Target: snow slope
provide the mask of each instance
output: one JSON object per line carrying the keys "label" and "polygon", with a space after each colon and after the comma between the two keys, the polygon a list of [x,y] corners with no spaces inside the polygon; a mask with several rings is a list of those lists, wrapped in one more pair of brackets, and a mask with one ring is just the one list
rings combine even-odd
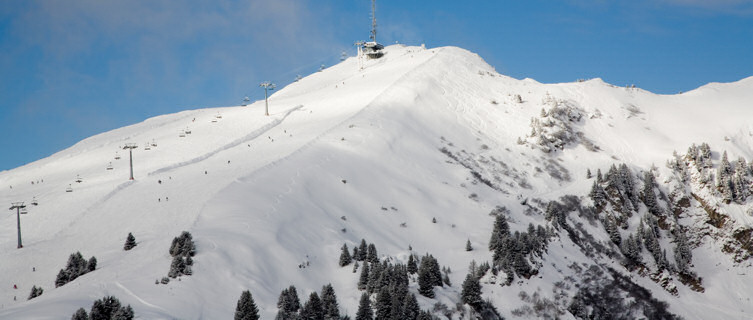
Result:
{"label": "snow slope", "polygon": [[[530,223],[546,225],[543,216],[525,215],[520,199],[535,198],[554,200],[566,194],[587,195],[593,181],[583,179],[587,168],[605,170],[613,163],[625,162],[640,168],[663,165],[675,149],[681,153],[692,143],[707,142],[717,150],[727,150],[732,158],[753,159],[753,108],[753,77],[729,84],[712,84],[678,95],[658,95],[635,88],[614,87],[598,79],[575,83],[545,84],[499,75],[477,55],[455,47],[425,49],[391,45],[382,59],[366,61],[362,71],[355,57],[287,86],[270,96],[270,117],[263,116],[264,100],[245,107],[208,108],[165,115],[92,137],[47,158],[0,174],[0,203],[40,201],[21,218],[24,248],[16,249],[15,214],[8,211],[0,219],[0,319],[63,319],[105,295],[113,295],[134,308],[138,319],[230,319],[241,290],[251,290],[264,319],[273,319],[280,290],[294,284],[302,298],[332,282],[343,312],[353,316],[358,304],[357,273],[337,265],[341,245],[357,245],[362,238],[374,243],[382,256],[405,262],[411,251],[434,254],[441,265],[451,267],[453,287],[437,288],[439,301],[454,307],[469,261],[490,261],[488,242],[493,219],[488,213],[497,206],[506,206],[514,213],[510,228],[523,231]],[[696,269],[707,285],[705,294],[681,288],[679,296],[669,294],[647,278],[634,279],[670,305],[670,310],[688,319],[737,318],[753,313],[753,305],[744,302],[753,294],[747,265],[735,264],[710,242],[696,249]],[[538,115],[548,96],[563,100],[583,111],[587,118],[576,126],[601,150],[593,153],[577,143],[551,155],[516,141],[531,132],[530,119]],[[484,285],[484,295],[491,298],[506,318],[520,304],[519,291],[540,288],[548,296],[553,283],[568,275],[556,270],[572,261],[589,261],[565,239],[552,243],[540,275],[512,286]],[[167,274],[171,259],[167,251],[173,237],[190,230],[198,246],[192,275],[160,286],[154,282]],[[509,169],[494,189],[474,179],[467,170],[438,150],[443,149],[497,160]],[[72,252],[99,260],[98,269],[56,289],[54,279]],[[120,148],[126,143],[134,143],[134,181],[128,180],[128,153]],[[139,246],[128,252],[121,249],[129,231],[136,237]],[[44,287],[44,294],[32,300],[25,300],[32,285]],[[741,214],[734,217],[746,226],[753,226],[751,218]],[[424,309],[437,302],[419,296]],[[468,253],[463,249],[468,238],[476,249]],[[547,167],[567,176],[557,180]],[[158,146],[144,150],[153,141]]]}

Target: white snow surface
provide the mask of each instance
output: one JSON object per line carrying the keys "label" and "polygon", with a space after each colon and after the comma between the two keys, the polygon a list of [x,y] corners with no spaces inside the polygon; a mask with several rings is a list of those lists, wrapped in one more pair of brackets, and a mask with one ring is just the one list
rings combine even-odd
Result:
{"label": "white snow surface", "polygon": [[[437,301],[418,296],[424,310],[440,301],[454,308],[470,260],[491,261],[487,248],[493,220],[489,213],[497,205],[512,210],[511,229],[524,230],[529,223],[546,224],[542,216],[525,216],[519,199],[533,197],[553,201],[566,194],[587,195],[593,181],[584,179],[586,169],[606,171],[611,164],[624,162],[636,168],[662,167],[676,149],[681,154],[693,143],[708,142],[714,150],[727,150],[731,159],[753,159],[753,77],[726,84],[713,83],[683,94],[659,95],[635,88],[616,87],[595,79],[583,82],[547,84],[501,76],[477,55],[455,46],[429,49],[396,45],[387,48],[384,58],[366,61],[362,71],[355,56],[275,92],[269,99],[271,116],[264,116],[264,100],[245,106],[190,110],[158,117],[88,138],[47,158],[0,174],[0,203],[26,202],[29,213],[20,217],[24,248],[16,249],[16,211],[0,215],[0,319],[68,319],[80,306],[88,310],[94,300],[109,294],[132,306],[138,319],[231,319],[241,292],[250,289],[264,319],[274,319],[279,291],[294,284],[303,300],[329,282],[335,288],[342,312],[354,317],[360,294],[356,288],[358,274],[337,265],[341,245],[356,246],[362,239],[375,244],[381,256],[406,261],[410,251],[433,254],[441,265],[450,267],[453,287],[437,288]],[[706,293],[693,292],[678,282],[679,296],[672,296],[648,278],[634,278],[685,319],[741,319],[753,314],[753,275],[747,265],[737,265],[711,241],[694,250],[695,269],[704,280]],[[578,128],[602,150],[593,153],[579,144],[550,155],[515,142],[530,133],[530,119],[540,113],[546,95],[571,102],[589,115]],[[565,237],[550,244],[540,275],[508,287],[484,283],[484,297],[491,299],[506,318],[522,303],[517,294],[522,290],[551,295],[551,284],[567,276],[566,264],[588,260]],[[441,147],[495,158],[524,175],[531,188],[503,185],[503,192],[475,182],[467,170],[439,151]],[[169,243],[184,230],[191,232],[198,247],[192,274],[157,286],[154,281],[166,275],[170,266]],[[75,251],[98,258],[98,269],[56,289],[53,280]],[[572,179],[559,181],[535,170],[551,159],[567,169]],[[126,143],[137,143],[133,158],[135,180],[129,181],[128,151],[120,149]],[[132,232],[139,244],[131,251],[122,250],[127,233]],[[43,296],[26,301],[32,285],[43,287]],[[752,218],[742,214],[732,216],[744,225],[753,226]],[[467,238],[476,250],[464,251]],[[146,151],[143,146],[154,141],[158,145]],[[514,95],[521,95],[523,103],[514,102]],[[594,237],[607,238],[603,230]],[[40,205],[29,205],[34,197]],[[179,136],[187,128],[192,133]]]}

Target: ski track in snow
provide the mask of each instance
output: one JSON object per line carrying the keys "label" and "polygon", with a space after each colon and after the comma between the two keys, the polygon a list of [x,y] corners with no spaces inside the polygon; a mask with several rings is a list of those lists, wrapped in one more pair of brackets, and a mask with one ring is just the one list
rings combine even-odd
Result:
{"label": "ski track in snow", "polygon": [[146,175],[150,176],[170,171],[182,167],[200,162],[209,158],[216,154],[257,138],[275,128],[279,125],[292,113],[303,108],[303,105],[299,105],[289,110],[280,118],[275,119],[271,122],[243,137],[205,154],[187,161],[182,162],[155,170]]}
{"label": "ski track in snow", "polygon": [[123,291],[138,301],[142,304],[154,309],[160,310],[166,312],[168,312],[168,310],[154,304],[148,302],[142,299],[137,295],[123,285],[118,281],[115,281],[114,284]]}

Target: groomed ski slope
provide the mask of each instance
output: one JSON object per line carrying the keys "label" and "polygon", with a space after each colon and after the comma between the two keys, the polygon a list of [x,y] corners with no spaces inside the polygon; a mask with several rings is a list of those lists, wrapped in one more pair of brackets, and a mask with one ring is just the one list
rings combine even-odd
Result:
{"label": "groomed ski slope", "polygon": [[[245,107],[207,108],[158,117],[89,138],[50,157],[0,174],[0,203],[39,200],[22,219],[24,249],[16,250],[15,214],[8,211],[0,219],[0,319],[61,319],[109,294],[132,306],[140,319],[230,319],[241,290],[251,290],[264,319],[273,319],[280,290],[294,284],[301,298],[331,282],[344,312],[354,317],[359,296],[356,286],[358,274],[336,265],[343,242],[351,248],[363,238],[375,244],[382,256],[405,262],[409,245],[419,254],[430,253],[451,270],[452,287],[436,288],[438,299],[418,298],[425,310],[438,301],[454,307],[470,260],[489,261],[491,255],[486,249],[493,219],[488,214],[496,205],[505,206],[513,212],[512,230],[524,230],[529,223],[544,224],[542,216],[525,216],[519,199],[534,197],[552,200],[566,194],[586,195],[592,182],[582,178],[587,168],[606,170],[613,163],[625,162],[637,167],[663,166],[674,150],[683,153],[691,143],[708,142],[714,150],[727,150],[732,158],[752,158],[753,109],[745,107],[753,97],[753,77],[729,84],[711,84],[680,95],[658,95],[638,89],[615,87],[596,79],[578,83],[546,84],[500,76],[477,55],[455,47],[427,49],[391,45],[383,59],[366,61],[361,71],[355,57],[287,86],[270,97],[270,117],[263,116],[264,100]],[[753,306],[740,300],[753,295],[747,268],[735,266],[710,243],[694,251],[697,270],[708,286],[705,294],[680,288],[680,297],[671,296],[648,279],[635,279],[686,319],[737,318],[753,312]],[[574,102],[590,116],[578,128],[602,150],[594,153],[578,145],[551,156],[515,142],[530,132],[530,118],[538,115],[546,94]],[[539,289],[551,295],[551,284],[565,277],[550,264],[565,266],[573,260],[588,260],[565,239],[551,244],[541,276],[510,287],[484,285],[484,292],[506,317],[521,303],[517,292]],[[524,176],[531,187],[505,186],[504,193],[473,182],[468,170],[453,162],[438,150],[443,147],[498,159]],[[190,230],[198,246],[192,275],[162,286],[154,283],[168,273],[171,259],[167,251],[173,237]],[[98,269],[56,289],[54,279],[72,252],[98,258]],[[536,170],[552,158],[566,168],[572,179],[560,181]],[[120,147],[134,142],[134,181],[128,181],[128,153]],[[137,238],[138,246],[127,253],[121,249],[129,231]],[[44,295],[26,302],[32,284],[45,288]],[[750,217],[732,212],[734,219],[751,226]],[[467,253],[463,248],[469,238],[476,250]],[[145,144],[154,142],[158,145],[144,151]],[[518,93],[524,103],[512,101]]]}

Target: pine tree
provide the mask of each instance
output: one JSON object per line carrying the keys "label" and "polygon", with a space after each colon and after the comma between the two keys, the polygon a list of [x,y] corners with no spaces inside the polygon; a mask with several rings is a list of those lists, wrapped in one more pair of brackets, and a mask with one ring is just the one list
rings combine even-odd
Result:
{"label": "pine tree", "polygon": [[389,320],[391,315],[391,296],[388,287],[382,287],[377,294],[377,298],[375,306],[374,306],[376,310],[375,315],[375,320]]}
{"label": "pine tree", "polygon": [[249,290],[243,291],[239,300],[238,300],[234,318],[236,320],[259,320],[258,308]]}
{"label": "pine tree", "polygon": [[116,298],[112,296],[106,296],[103,298],[95,301],[92,306],[89,316],[89,320],[110,320],[121,307],[120,301]]}
{"label": "pine tree", "polygon": [[369,276],[367,284],[367,292],[370,294],[375,293],[382,285],[381,281],[382,275],[382,265],[379,263],[371,263],[369,272]]}
{"label": "pine tree", "polygon": [[592,178],[592,174],[590,170],[591,169],[587,169],[586,176],[587,179],[591,179]]}
{"label": "pine tree", "polygon": [[322,307],[324,311],[324,320],[339,320],[340,316],[339,312],[339,308],[336,295],[334,289],[331,284],[326,284],[328,285],[323,286],[321,296],[322,303]]}
{"label": "pine tree", "polygon": [[61,269],[58,274],[56,278],[55,284],[56,288],[64,285],[69,282],[69,277],[67,272],[63,269]]}
{"label": "pine tree", "polygon": [[84,308],[79,308],[73,315],[71,318],[71,320],[89,320],[88,314]]}
{"label": "pine tree", "polygon": [[418,269],[415,257],[414,259],[414,254],[410,253],[409,258],[407,264],[407,269],[408,273],[412,274],[416,274],[418,270]]}
{"label": "pine tree", "polygon": [[175,278],[184,274],[185,266],[186,268],[184,260],[182,256],[175,256],[172,261],[170,268],[170,270],[168,273],[168,277],[173,278]]}
{"label": "pine tree", "polygon": [[130,250],[136,246],[137,245],[135,239],[135,237],[129,232],[125,243],[124,246],[124,250],[126,251]]}
{"label": "pine tree", "polygon": [[473,248],[469,239],[468,239],[466,243],[465,250],[466,251],[472,251],[473,249]]}
{"label": "pine tree", "polygon": [[362,268],[358,283],[357,285],[359,290],[365,290],[368,288],[369,274],[369,266],[367,262],[364,262]]}
{"label": "pine tree", "polygon": [[355,320],[373,320],[373,312],[370,304],[370,300],[368,294],[364,293],[361,296],[358,309],[357,311]]}
{"label": "pine tree", "polygon": [[597,208],[602,206],[606,203],[606,199],[607,197],[606,192],[600,184],[596,180],[592,185],[591,192],[590,190],[589,196],[593,201],[595,205]]}
{"label": "pine tree", "polygon": [[483,301],[481,298],[481,286],[478,278],[473,274],[469,272],[466,277],[462,285],[461,300],[465,303],[471,306],[475,309],[478,310],[481,305]]}
{"label": "pine tree", "polygon": [[297,317],[299,309],[301,308],[300,301],[298,297],[296,288],[292,285],[288,288],[283,290],[280,295],[278,301],[277,306],[279,310],[277,318],[280,319],[293,319]]}
{"label": "pine tree", "polygon": [[675,232],[675,241],[676,245],[674,249],[675,256],[675,260],[679,271],[687,273],[689,271],[690,265],[692,262],[692,252],[685,236],[684,232],[680,226]]}
{"label": "pine tree", "polygon": [[378,263],[379,259],[375,245],[373,243],[368,245],[366,260],[372,263]]}
{"label": "pine tree", "polygon": [[412,293],[406,295],[403,305],[403,309],[401,317],[397,319],[412,320],[416,320],[420,312],[420,308],[417,301],[416,296]]}
{"label": "pine tree", "polygon": [[133,320],[134,316],[134,314],[133,310],[129,304],[128,306],[119,308],[113,315],[110,319],[113,320]]}
{"label": "pine tree", "polygon": [[92,256],[87,263],[87,272],[90,272],[95,270],[97,265],[97,259],[93,256]]}
{"label": "pine tree", "polygon": [[421,262],[421,266],[418,271],[418,286],[419,284],[418,292],[422,295],[429,298],[434,298],[433,286],[434,288],[434,281],[431,272],[424,262],[428,258],[424,257]]}
{"label": "pine tree", "polygon": [[342,267],[349,265],[352,261],[352,258],[350,254],[348,249],[347,244],[344,244],[342,248],[341,253],[339,260],[339,265]]}
{"label": "pine tree", "polygon": [[651,171],[646,171],[644,175],[644,187],[642,191],[643,195],[643,201],[646,206],[651,213],[655,215],[661,215],[661,209],[658,204],[655,194],[653,190],[655,185],[655,177]]}
{"label": "pine tree", "polygon": [[489,243],[489,251],[495,251],[509,235],[509,226],[503,213],[498,213],[495,219],[493,230],[491,236]]}
{"label": "pine tree", "polygon": [[619,246],[621,243],[621,237],[616,223],[612,218],[606,217],[604,219],[604,227],[607,232],[609,236],[611,241],[615,244]]}
{"label": "pine tree", "polygon": [[27,300],[30,300],[43,294],[43,290],[41,287],[37,287],[34,285],[31,290],[30,294]]}
{"label": "pine tree", "polygon": [[324,312],[321,300],[316,292],[312,292],[309,297],[308,301],[304,305],[302,309],[300,314],[302,319],[309,320],[324,320]]}
{"label": "pine tree", "polygon": [[367,245],[365,239],[362,239],[362,240],[358,248],[358,258],[355,260],[361,261],[365,261],[367,256]]}
{"label": "pine tree", "polygon": [[431,314],[428,310],[422,310],[417,318],[417,320],[434,320]]}

